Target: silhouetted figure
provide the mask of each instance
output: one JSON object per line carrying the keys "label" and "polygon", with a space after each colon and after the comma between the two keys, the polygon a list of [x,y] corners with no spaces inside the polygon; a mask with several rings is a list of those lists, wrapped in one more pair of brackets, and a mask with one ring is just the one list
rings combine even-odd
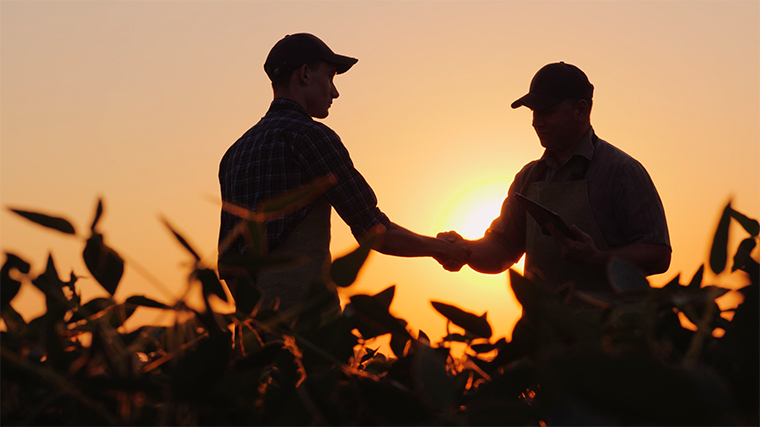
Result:
{"label": "silhouetted figure", "polygon": [[[221,161],[219,172],[222,200],[253,210],[262,202],[302,186],[319,177],[334,175],[338,180],[323,196],[296,211],[266,223],[264,228],[270,253],[291,253],[304,256],[308,261],[294,268],[283,271],[263,272],[253,279],[265,294],[266,300],[281,299],[280,310],[286,310],[297,305],[304,297],[305,286],[316,278],[320,278],[330,261],[330,219],[332,206],[350,227],[358,241],[377,225],[385,230],[379,251],[385,254],[409,257],[430,256],[442,259],[465,258],[468,249],[463,244],[453,244],[435,238],[418,235],[393,223],[378,207],[376,197],[371,187],[354,167],[346,148],[337,134],[323,123],[313,120],[327,117],[332,101],[340,96],[333,82],[334,76],[347,71],[359,60],[334,53],[322,40],[311,34],[301,33],[284,36],[271,50],[263,67],[272,83],[275,98],[265,116],[237,140],[228,150]],[[223,210],[221,214],[220,245],[241,219]],[[245,248],[244,239],[237,239],[225,253],[242,253]],[[220,261],[220,274],[229,284],[233,278]],[[339,310],[339,304],[336,294],[332,308]]]}
{"label": "silhouetted figure", "polygon": [[[556,286],[573,281],[576,289],[609,291],[605,266],[615,256],[634,265],[647,275],[665,272],[670,265],[671,249],[664,210],[655,186],[643,166],[632,157],[598,137],[591,126],[590,115],[594,88],[583,71],[573,65],[560,62],[546,65],[538,71],[531,81],[529,93],[512,103],[512,108],[526,106],[533,111],[533,126],[545,151],[541,158],[526,165],[516,176],[503,203],[500,216],[493,221],[482,239],[466,242],[473,252],[466,264],[482,273],[498,273],[504,271],[525,255],[526,277],[538,277]],[[517,192],[557,213],[571,228],[578,240],[573,240],[549,225],[550,236],[544,233],[539,225],[520,204]],[[438,234],[449,241],[464,241],[455,231]],[[464,264],[454,262],[441,264],[448,270],[458,271]]]}

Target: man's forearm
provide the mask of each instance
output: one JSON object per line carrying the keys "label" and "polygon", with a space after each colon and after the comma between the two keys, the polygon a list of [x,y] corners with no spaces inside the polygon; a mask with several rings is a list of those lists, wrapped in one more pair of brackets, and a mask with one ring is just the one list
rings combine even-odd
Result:
{"label": "man's forearm", "polygon": [[519,260],[519,256],[515,257],[510,255],[506,249],[500,244],[492,239],[484,238],[474,241],[467,241],[467,244],[471,251],[471,255],[467,263],[472,269],[481,273],[492,274],[497,274],[506,270]]}
{"label": "man's forearm", "polygon": [[420,235],[402,227],[392,222],[390,226],[384,233],[382,244],[378,251],[384,254],[405,257],[420,257],[427,256],[437,258],[449,258],[453,256],[464,257],[464,247],[459,248],[459,253],[452,254],[453,247],[452,243],[431,237]]}
{"label": "man's forearm", "polygon": [[663,273],[669,268],[671,257],[671,249],[665,245],[659,244],[633,243],[633,244],[607,251],[601,252],[598,263],[606,264],[613,258],[619,258],[639,268],[646,276]]}

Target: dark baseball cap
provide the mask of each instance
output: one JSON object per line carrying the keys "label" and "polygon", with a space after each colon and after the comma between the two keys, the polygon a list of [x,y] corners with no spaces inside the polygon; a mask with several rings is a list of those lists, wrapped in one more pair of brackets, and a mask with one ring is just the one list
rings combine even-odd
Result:
{"label": "dark baseball cap", "polygon": [[533,110],[539,110],[548,108],[567,98],[573,98],[592,99],[594,88],[583,71],[573,65],[561,62],[544,65],[534,76],[530,85],[529,93],[512,103],[510,107],[515,108],[525,106]]}
{"label": "dark baseball cap", "polygon": [[356,63],[358,59],[336,54],[321,40],[312,34],[304,33],[287,35],[275,44],[269,53],[264,65],[265,70],[271,81],[279,76],[292,71],[303,65],[321,60],[334,64],[338,74],[344,73]]}

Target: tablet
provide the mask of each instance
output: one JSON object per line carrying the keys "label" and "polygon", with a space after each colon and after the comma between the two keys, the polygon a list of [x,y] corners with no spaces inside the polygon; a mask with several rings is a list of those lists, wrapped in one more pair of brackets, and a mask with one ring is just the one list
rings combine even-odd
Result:
{"label": "tablet", "polygon": [[543,234],[547,235],[551,234],[546,227],[547,222],[553,224],[559,231],[572,240],[579,240],[573,232],[560,217],[556,213],[537,203],[531,200],[519,193],[515,193],[515,195],[525,209],[536,221],[541,227]]}

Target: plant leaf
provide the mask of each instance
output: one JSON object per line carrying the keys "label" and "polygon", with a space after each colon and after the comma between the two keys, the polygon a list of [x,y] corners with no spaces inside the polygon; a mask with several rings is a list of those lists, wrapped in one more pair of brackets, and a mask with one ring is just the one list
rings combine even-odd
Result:
{"label": "plant leaf", "polygon": [[739,222],[742,226],[751,236],[756,237],[760,234],[760,224],[757,220],[749,218],[740,212],[736,211],[732,208],[730,212],[731,217]]}
{"label": "plant leaf", "polygon": [[142,295],[136,295],[128,298],[126,301],[127,304],[132,304],[138,306],[148,307],[152,308],[169,309],[167,305],[146,297]]}
{"label": "plant leaf", "polygon": [[463,335],[458,333],[451,333],[444,337],[443,340],[445,342],[458,342],[465,343],[469,341],[469,339]]}
{"label": "plant leaf", "polygon": [[729,234],[729,229],[732,207],[730,201],[724,209],[715,232],[710,254],[710,269],[716,274],[720,274],[725,268],[727,260],[727,249]]}
{"label": "plant leaf", "polygon": [[732,272],[745,267],[749,262],[751,253],[756,246],[756,242],[754,238],[750,237],[742,241],[739,246],[733,260]]}
{"label": "plant leaf", "polygon": [[162,217],[161,219],[165,226],[172,232],[175,237],[184,248],[194,257],[196,261],[200,261],[200,257],[197,253],[190,245],[185,238],[176,231],[165,218]]}
{"label": "plant leaf", "polygon": [[431,303],[438,312],[455,324],[476,336],[486,338],[490,338],[492,334],[492,329],[486,318],[486,313],[480,316],[462,310],[452,305],[446,304],[441,302],[431,301]]}
{"label": "plant leaf", "polygon": [[483,343],[481,344],[475,344],[471,345],[471,348],[477,353],[487,353],[497,348],[494,344],[487,343]]}
{"label": "plant leaf", "polygon": [[695,274],[690,282],[689,286],[687,287],[693,289],[697,289],[701,288],[701,286],[703,278],[704,269],[704,265],[702,265]]}
{"label": "plant leaf", "polygon": [[420,328],[418,335],[418,341],[422,342],[429,346],[431,343],[430,339],[426,333],[422,330]]}
{"label": "plant leaf", "polygon": [[374,295],[373,298],[379,302],[388,309],[389,309],[395,294],[395,285],[392,285],[387,288],[379,293]]}
{"label": "plant leaf", "polygon": [[613,258],[610,263],[608,271],[611,285],[616,292],[620,294],[648,289],[650,286],[645,276],[637,269],[630,264],[618,258]]}
{"label": "plant leaf", "polygon": [[202,285],[203,295],[207,296],[214,294],[225,302],[228,301],[226,294],[221,283],[216,274],[212,269],[197,269],[193,272],[193,276],[199,280]]}
{"label": "plant leaf", "polygon": [[101,217],[103,212],[103,208],[102,199],[98,199],[96,210],[92,224],[90,228],[94,233],[96,226],[98,223]]}
{"label": "plant leaf", "polygon": [[401,337],[410,337],[409,333],[396,317],[390,314],[387,307],[371,296],[359,294],[350,297],[351,304],[354,308],[357,326],[360,332],[365,339],[371,338],[388,333],[398,334]]}
{"label": "plant leaf", "polygon": [[257,206],[256,215],[260,217],[260,221],[262,222],[281,217],[298,209],[306,205],[323,194],[333,185],[337,182],[337,176],[331,174],[323,177],[319,177],[315,179],[303,186],[267,201],[263,202]]}
{"label": "plant leaf", "polygon": [[375,227],[367,238],[353,251],[348,254],[334,260],[331,265],[330,270],[330,276],[337,287],[347,287],[354,283],[360,270],[380,235],[382,227]]}
{"label": "plant leaf", "polygon": [[6,260],[2,267],[0,270],[0,303],[2,307],[1,309],[4,310],[8,307],[11,301],[17,295],[22,283],[10,277],[10,272],[13,268],[24,274],[28,274],[30,270],[30,264],[14,254],[6,252]]}
{"label": "plant leaf", "polygon": [[66,219],[59,217],[51,216],[44,214],[11,208],[10,210],[15,213],[39,225],[59,231],[66,234],[76,235],[76,233],[72,224]]}
{"label": "plant leaf", "polygon": [[112,295],[115,293],[124,271],[124,261],[114,250],[104,244],[103,234],[94,232],[87,241],[83,254],[85,264],[90,272],[102,287]]}

